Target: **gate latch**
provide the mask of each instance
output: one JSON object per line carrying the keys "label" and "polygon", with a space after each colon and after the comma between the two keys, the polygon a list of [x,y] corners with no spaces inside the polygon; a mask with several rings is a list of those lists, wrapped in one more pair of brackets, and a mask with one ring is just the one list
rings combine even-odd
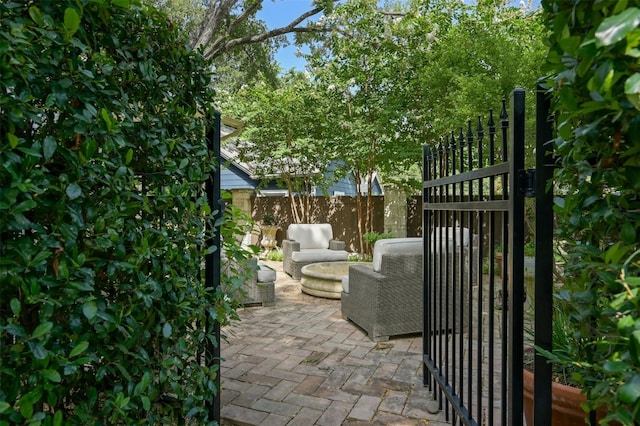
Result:
{"label": "gate latch", "polygon": [[521,185],[521,189],[524,193],[525,198],[534,198],[536,194],[536,169],[523,169],[519,171],[519,175]]}

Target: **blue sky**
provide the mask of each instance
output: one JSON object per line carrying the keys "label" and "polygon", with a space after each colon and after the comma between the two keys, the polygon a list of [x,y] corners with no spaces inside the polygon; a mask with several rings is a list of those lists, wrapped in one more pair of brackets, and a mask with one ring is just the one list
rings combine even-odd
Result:
{"label": "blue sky", "polygon": [[[264,21],[269,29],[276,28],[288,24],[294,19],[312,8],[312,0],[264,0],[262,10],[257,14],[258,18]],[[276,59],[285,71],[291,68],[296,68],[303,71],[305,64],[305,59],[295,57],[296,47],[292,45],[285,48],[280,49],[276,55]],[[293,41],[293,36],[290,36],[290,40]]]}

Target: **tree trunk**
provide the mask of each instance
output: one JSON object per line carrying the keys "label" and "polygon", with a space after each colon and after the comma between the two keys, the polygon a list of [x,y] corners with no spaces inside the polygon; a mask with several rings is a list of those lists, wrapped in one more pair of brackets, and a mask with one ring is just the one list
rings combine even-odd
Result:
{"label": "tree trunk", "polygon": [[354,170],[354,177],[356,185],[356,206],[358,222],[358,234],[360,250],[361,255],[366,253],[364,240],[363,235],[363,211],[361,189],[362,184],[361,179],[361,175],[359,170]]}

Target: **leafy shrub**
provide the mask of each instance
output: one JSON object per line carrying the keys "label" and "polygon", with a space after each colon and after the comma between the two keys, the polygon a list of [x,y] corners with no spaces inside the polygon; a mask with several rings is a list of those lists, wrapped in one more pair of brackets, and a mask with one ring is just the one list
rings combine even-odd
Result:
{"label": "leafy shrub", "polygon": [[206,343],[215,339],[204,326],[208,317],[224,321],[226,310],[220,304],[221,296],[204,287],[200,276],[208,208],[202,187],[212,166],[203,133],[213,97],[207,67],[200,55],[186,49],[186,41],[159,12],[128,0],[43,0],[36,2],[0,2],[0,238],[0,424],[175,424],[186,416],[203,425],[209,421],[204,405],[215,393],[216,370],[203,365],[201,356]]}
{"label": "leafy shrub", "polygon": [[281,248],[276,247],[272,250],[269,251],[266,255],[266,259],[272,261],[283,261],[283,252]]}
{"label": "leafy shrub", "polygon": [[374,246],[376,241],[383,239],[388,239],[394,237],[389,233],[367,232],[363,236],[365,241],[369,246],[373,247]]}
{"label": "leafy shrub", "polygon": [[[547,70],[551,75],[550,85],[559,134],[555,141],[556,153],[561,164],[555,173],[559,196],[555,200],[560,238],[566,251],[564,287],[558,296],[569,305],[569,319],[575,339],[585,344],[584,357],[577,357],[576,352],[556,350],[557,360],[574,368],[574,377],[585,390],[591,408],[607,406],[610,420],[631,424],[640,422],[640,364],[637,357],[640,340],[640,325],[635,283],[617,279],[624,262],[640,247],[640,64],[640,9],[637,2],[568,2],[560,0],[543,0],[542,4],[550,32]],[[627,277],[637,275],[640,265],[634,262],[625,265]],[[618,321],[624,317],[625,325]]]}
{"label": "leafy shrub", "polygon": [[271,213],[267,212],[268,213],[264,213],[262,217],[262,221],[263,225],[268,226],[276,226],[278,225],[278,221],[275,215]]}

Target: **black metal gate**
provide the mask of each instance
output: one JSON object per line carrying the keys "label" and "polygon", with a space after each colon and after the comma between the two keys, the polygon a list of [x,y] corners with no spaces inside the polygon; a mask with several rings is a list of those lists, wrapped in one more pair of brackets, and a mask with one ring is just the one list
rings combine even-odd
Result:
{"label": "black metal gate", "polygon": [[433,400],[429,405],[433,411],[442,409],[452,424],[517,426],[523,424],[523,365],[525,281],[524,270],[525,227],[524,222],[525,197],[535,193],[535,173],[524,169],[525,141],[525,91],[517,88],[511,95],[508,111],[504,100],[500,116],[495,118],[491,111],[485,131],[481,118],[436,144],[424,145],[423,215],[425,303],[423,343],[424,383],[432,392]]}

